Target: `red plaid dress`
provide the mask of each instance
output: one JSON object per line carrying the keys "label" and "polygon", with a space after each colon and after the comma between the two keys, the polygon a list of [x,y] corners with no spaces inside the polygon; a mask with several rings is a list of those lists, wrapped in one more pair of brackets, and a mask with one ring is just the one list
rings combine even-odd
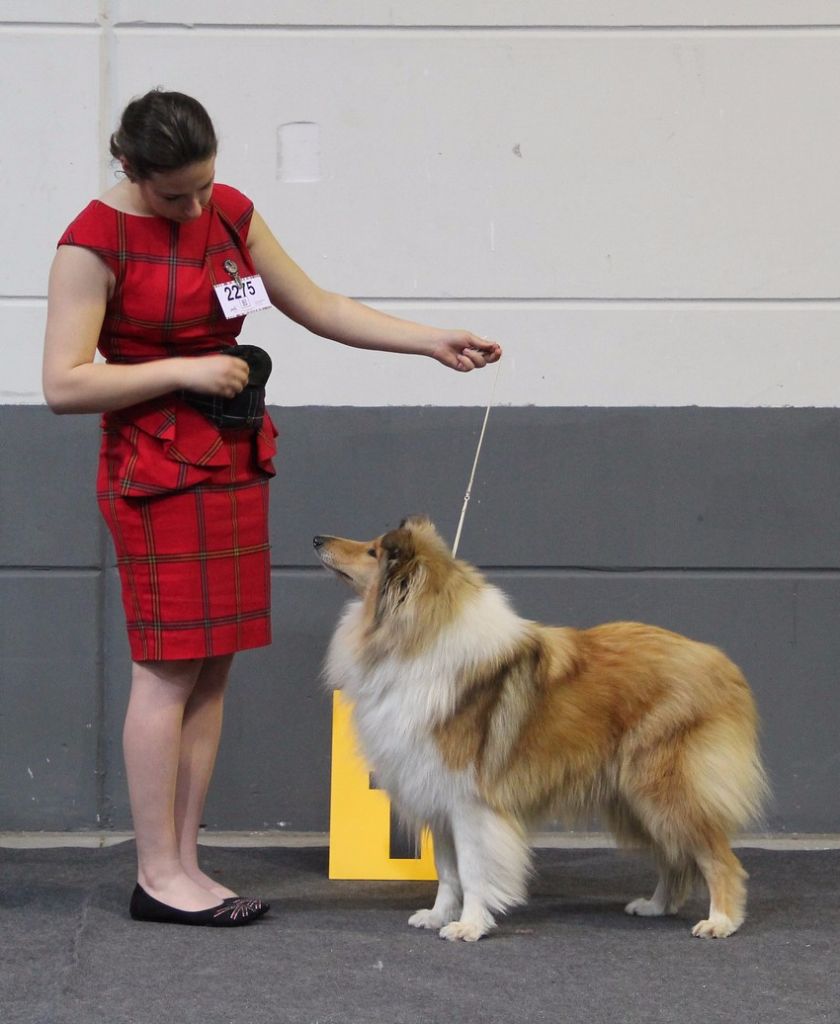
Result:
{"label": "red plaid dress", "polygon": [[[97,485],[98,503],[115,544],[132,657],[136,661],[181,659],[221,655],[270,643],[270,572],[268,530],[268,478],[273,475],[276,431],[267,415],[260,430],[218,430],[211,421],[172,394],[105,415]],[[245,242],[253,210],[252,202],[234,189],[216,183],[210,204],[199,219],[181,224],[162,218],[124,214],[95,199],[70,225],[58,243],[81,246],[94,251],[114,273],[116,285],[106,313],[97,348],[109,362],[136,363],[170,356],[201,355],[234,345],[244,319],[225,320],[213,291],[213,284],[231,279],[223,264],[233,258],[241,275],[254,272]]]}

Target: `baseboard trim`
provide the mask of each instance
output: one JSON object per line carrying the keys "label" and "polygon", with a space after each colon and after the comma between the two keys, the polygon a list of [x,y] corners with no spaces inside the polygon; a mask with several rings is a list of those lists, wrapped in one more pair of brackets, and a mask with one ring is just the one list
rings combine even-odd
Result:
{"label": "baseboard trim", "polygon": [[[131,831],[54,832],[40,831],[0,832],[0,848],[8,849],[85,848],[102,848],[114,846],[134,840]],[[283,847],[290,848],[321,848],[329,846],[329,834],[321,832],[270,831],[208,831],[201,834],[198,842],[204,846],[230,848]],[[751,848],[773,850],[829,850],[840,849],[840,834],[824,834],[790,833],[745,835],[732,842],[736,848]],[[540,832],[533,835],[532,846],[538,849],[596,849],[615,848],[615,842],[606,833]]]}

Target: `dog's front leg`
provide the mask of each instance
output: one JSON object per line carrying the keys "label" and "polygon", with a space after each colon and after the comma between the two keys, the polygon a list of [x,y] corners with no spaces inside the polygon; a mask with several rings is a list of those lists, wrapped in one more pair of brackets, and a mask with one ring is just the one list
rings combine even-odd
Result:
{"label": "dog's front leg", "polygon": [[457,919],[461,908],[462,892],[458,874],[457,858],[451,828],[447,825],[432,830],[435,865],[439,883],[433,908],[419,910],[409,918],[409,925],[419,928],[438,929]]}
{"label": "dog's front leg", "polygon": [[440,929],[440,937],[450,940],[476,941],[495,927],[493,913],[524,902],[529,861],[529,850],[522,831],[516,823],[507,820],[485,805],[474,803],[458,808],[452,816],[452,823],[459,877],[463,891],[463,905],[461,917]]}

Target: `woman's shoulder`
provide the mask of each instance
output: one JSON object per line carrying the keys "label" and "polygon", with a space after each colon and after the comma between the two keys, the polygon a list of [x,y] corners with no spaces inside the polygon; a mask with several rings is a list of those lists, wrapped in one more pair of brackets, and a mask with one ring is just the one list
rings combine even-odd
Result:
{"label": "woman's shoulder", "polygon": [[73,219],[62,234],[58,244],[79,244],[83,245],[104,244],[114,239],[116,230],[116,211],[111,207],[103,203],[99,199],[94,199]]}
{"label": "woman's shoulder", "polygon": [[212,198],[213,204],[230,220],[238,227],[246,225],[253,213],[254,205],[250,198],[237,189],[229,185],[216,182],[213,187]]}

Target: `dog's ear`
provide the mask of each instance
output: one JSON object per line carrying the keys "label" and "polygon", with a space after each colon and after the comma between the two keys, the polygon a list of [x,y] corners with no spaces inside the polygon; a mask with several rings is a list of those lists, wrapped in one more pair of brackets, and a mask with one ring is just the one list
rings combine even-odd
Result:
{"label": "dog's ear", "polygon": [[381,540],[381,546],[385,556],[388,575],[392,575],[413,558],[416,552],[416,546],[410,530],[401,527],[386,533]]}
{"label": "dog's ear", "polygon": [[433,525],[431,520],[426,514],[413,514],[404,518],[400,524],[400,528],[423,527],[432,527]]}
{"label": "dog's ear", "polygon": [[379,625],[385,615],[393,612],[406,598],[415,567],[416,545],[410,530],[401,527],[384,535],[380,542],[383,553],[383,560],[374,618],[375,625]]}

